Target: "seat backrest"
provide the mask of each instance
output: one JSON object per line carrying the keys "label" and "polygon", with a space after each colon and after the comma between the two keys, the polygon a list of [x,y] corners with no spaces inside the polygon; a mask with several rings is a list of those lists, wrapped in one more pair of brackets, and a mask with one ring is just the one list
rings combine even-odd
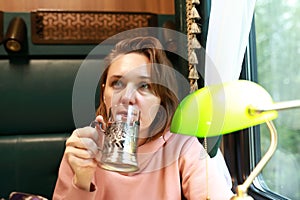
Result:
{"label": "seat backrest", "polygon": [[30,63],[17,65],[10,63],[9,60],[3,59],[0,62],[0,158],[0,197],[7,199],[9,194],[14,191],[37,194],[51,199],[57,176],[59,166],[63,153],[65,145],[65,141],[75,128],[72,115],[72,91],[77,72],[82,60],[31,60]]}

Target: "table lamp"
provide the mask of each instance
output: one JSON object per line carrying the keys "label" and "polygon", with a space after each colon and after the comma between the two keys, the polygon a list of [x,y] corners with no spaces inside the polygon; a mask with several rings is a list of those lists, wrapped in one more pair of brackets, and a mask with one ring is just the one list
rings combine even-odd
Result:
{"label": "table lamp", "polygon": [[174,114],[172,121],[170,130],[174,133],[200,137],[202,138],[216,136],[226,134],[256,125],[266,123],[270,132],[270,145],[268,150],[247,178],[242,185],[237,185],[236,194],[232,199],[234,200],[243,199],[253,199],[252,197],[247,195],[247,190],[253,181],[259,174],[275,152],[277,144],[277,133],[272,121],[274,119],[278,116],[277,110],[300,107],[300,100],[282,102],[274,103],[268,92],[261,86],[253,82],[245,80],[239,80],[217,85],[207,86],[192,93],[185,97],[180,103]]}

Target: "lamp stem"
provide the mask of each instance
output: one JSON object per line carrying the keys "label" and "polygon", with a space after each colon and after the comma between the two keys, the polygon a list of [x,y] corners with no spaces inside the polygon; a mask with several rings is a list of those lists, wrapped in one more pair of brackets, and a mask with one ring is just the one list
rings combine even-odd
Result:
{"label": "lamp stem", "polygon": [[256,177],[257,177],[267,163],[270,159],[274,153],[276,149],[277,145],[277,132],[275,127],[272,121],[266,121],[266,123],[269,129],[270,133],[270,140],[271,142],[268,150],[257,165],[253,170],[249,176],[245,181],[243,184],[244,187],[248,188]]}
{"label": "lamp stem", "polygon": [[294,108],[299,108],[300,106],[300,100],[294,100],[292,101],[288,101],[278,102],[268,106],[265,106],[261,108],[258,107],[254,108],[255,112],[262,112],[276,110],[282,110]]}
{"label": "lamp stem", "polygon": [[250,199],[248,195],[247,197],[247,190],[252,183],[253,181],[259,174],[268,162],[273,155],[276,149],[277,145],[277,132],[275,127],[272,121],[266,121],[266,123],[269,129],[270,133],[270,145],[268,150],[247,178],[242,185],[237,186],[237,196],[236,196],[231,199]]}

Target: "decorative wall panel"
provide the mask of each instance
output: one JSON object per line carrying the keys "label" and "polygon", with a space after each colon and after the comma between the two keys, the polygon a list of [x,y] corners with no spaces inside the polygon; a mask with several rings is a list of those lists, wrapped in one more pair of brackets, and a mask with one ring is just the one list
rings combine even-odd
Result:
{"label": "decorative wall panel", "polygon": [[[108,12],[78,11],[45,10],[31,11],[31,22],[32,42],[36,44],[97,44],[121,32],[136,28],[149,27],[153,27],[157,26],[157,15],[149,13]],[[126,37],[133,37],[132,32],[127,36]],[[118,40],[123,38],[116,37],[113,39]],[[123,33],[121,37],[124,37]]]}

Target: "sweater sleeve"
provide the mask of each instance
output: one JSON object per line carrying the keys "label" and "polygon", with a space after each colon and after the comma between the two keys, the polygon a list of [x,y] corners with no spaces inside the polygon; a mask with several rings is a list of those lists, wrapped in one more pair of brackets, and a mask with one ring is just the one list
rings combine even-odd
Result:
{"label": "sweater sleeve", "polygon": [[223,200],[230,199],[233,195],[230,187],[227,183],[224,177],[218,169],[216,165],[216,162],[212,162],[211,158],[207,154],[205,150],[202,145],[198,142],[197,138],[192,137],[191,139],[187,141],[183,147],[182,153],[179,162],[182,181],[182,188],[184,196],[189,200],[196,200],[202,199],[204,200],[208,197],[213,200]]}
{"label": "sweater sleeve", "polygon": [[87,200],[91,200],[95,199],[96,187],[93,192],[86,191],[78,188],[73,184],[73,180],[74,174],[65,157],[66,156],[64,156],[60,165],[58,176],[52,199],[55,200],[80,200],[84,199]]}

